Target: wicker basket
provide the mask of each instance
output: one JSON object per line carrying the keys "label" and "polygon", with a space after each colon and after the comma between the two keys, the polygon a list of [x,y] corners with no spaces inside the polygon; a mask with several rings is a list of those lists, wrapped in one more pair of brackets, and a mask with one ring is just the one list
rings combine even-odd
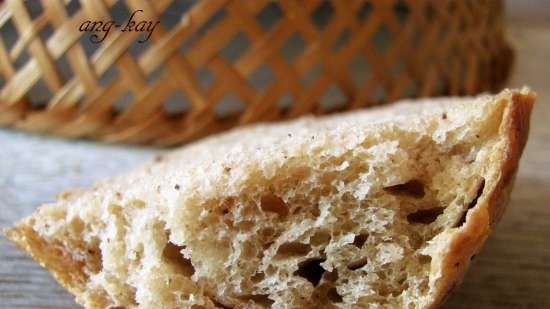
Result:
{"label": "wicker basket", "polygon": [[[115,142],[174,144],[237,125],[264,120],[284,119],[307,113],[319,113],[363,107],[392,101],[402,97],[473,94],[498,89],[506,79],[513,56],[504,38],[502,1],[496,0],[318,1],[314,0],[250,1],[214,0],[210,1],[142,0],[67,1],[63,0],[33,1],[7,0],[0,5],[0,125],[73,137],[88,137]],[[148,40],[146,32],[111,30],[101,43],[92,43],[91,32],[81,31],[84,21],[113,21],[124,24],[133,12],[135,21],[160,21]]]}

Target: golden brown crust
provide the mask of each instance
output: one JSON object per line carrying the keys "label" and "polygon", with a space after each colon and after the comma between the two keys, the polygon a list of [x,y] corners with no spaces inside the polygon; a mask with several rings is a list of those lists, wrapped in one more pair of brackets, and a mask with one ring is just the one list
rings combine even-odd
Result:
{"label": "golden brown crust", "polygon": [[61,244],[56,245],[47,243],[37,232],[32,229],[31,225],[23,222],[11,229],[4,230],[5,236],[19,247],[27,252],[43,267],[52,273],[55,279],[65,288],[75,295],[81,292],[88,278],[83,269],[83,262],[75,261],[63,248]]}
{"label": "golden brown crust", "polygon": [[510,195],[521,155],[528,138],[530,115],[536,96],[533,92],[526,92],[508,94],[507,105],[499,133],[505,135],[504,152],[504,157],[501,161],[500,173],[496,179],[491,179],[492,187],[486,187],[484,192],[478,201],[478,205],[470,211],[467,220],[453,237],[446,252],[442,253],[441,272],[441,278],[437,284],[432,304],[427,308],[436,308],[445,301],[457,284],[461,282],[468,268],[472,258],[480,251],[493,226],[499,221],[504,211]]}
{"label": "golden brown crust", "polygon": [[[87,303],[78,298],[85,292],[86,284],[89,280],[89,274],[85,271],[86,267],[86,261],[76,259],[67,247],[61,242],[50,242],[36,231],[34,226],[35,222],[34,217],[32,216],[24,219],[12,228],[2,230],[5,237],[30,254],[31,257],[51,273],[56,281],[76,297],[76,302],[87,308],[106,308],[108,301],[107,296],[103,293],[96,293],[93,297],[93,303]],[[57,212],[55,208],[47,208],[41,210]],[[61,195],[60,198],[65,198]]]}

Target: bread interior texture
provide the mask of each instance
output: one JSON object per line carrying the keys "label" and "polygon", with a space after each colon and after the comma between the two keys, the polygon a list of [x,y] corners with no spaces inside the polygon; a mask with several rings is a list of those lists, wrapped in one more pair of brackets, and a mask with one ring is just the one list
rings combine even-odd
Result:
{"label": "bread interior texture", "polygon": [[[183,217],[179,224],[193,226],[187,233],[196,278],[209,278],[215,289],[225,296],[227,305],[246,303],[268,308],[348,308],[352,305],[369,308],[414,308],[419,298],[428,293],[431,256],[425,251],[430,240],[447,229],[459,228],[464,221],[468,209],[474,207],[485,186],[483,170],[487,165],[482,156],[476,160],[478,151],[490,151],[491,143],[486,143],[491,131],[474,133],[471,139],[447,149],[436,143],[428,136],[413,132],[391,131],[380,136],[386,141],[366,140],[360,146],[343,153],[324,152],[313,158],[296,158],[289,160],[268,178],[259,171],[238,195],[209,200],[199,208]],[[486,145],[482,150],[476,142],[483,138]]]}
{"label": "bread interior texture", "polygon": [[[55,274],[59,281],[77,296],[77,301],[88,308],[422,308],[431,303],[441,269],[438,250],[446,249],[445,237],[462,228],[472,211],[486,199],[500,173],[505,147],[502,123],[509,105],[486,98],[472,103],[458,102],[457,108],[439,107],[414,119],[405,114],[395,120],[368,125],[362,123],[374,120],[352,115],[338,121],[338,131],[330,121],[302,131],[303,124],[258,129],[249,136],[246,130],[234,132],[223,141],[214,140],[213,147],[198,145],[134,173],[102,184],[83,193],[69,193],[57,203],[45,206],[7,234]],[[246,140],[254,137],[261,140],[235,149],[232,139]],[[204,171],[182,162],[201,160]]]}

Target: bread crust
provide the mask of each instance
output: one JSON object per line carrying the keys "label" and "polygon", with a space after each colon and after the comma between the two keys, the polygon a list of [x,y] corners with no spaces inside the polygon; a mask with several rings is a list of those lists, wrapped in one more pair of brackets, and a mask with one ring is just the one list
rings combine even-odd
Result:
{"label": "bread crust", "polygon": [[[457,284],[462,280],[473,256],[478,253],[495,224],[500,220],[511,191],[520,156],[526,143],[529,129],[529,117],[535,98],[535,94],[527,90],[519,92],[505,91],[496,98],[506,101],[498,133],[505,135],[504,149],[501,153],[505,156],[500,161],[499,173],[492,178],[486,180],[486,185],[475,206],[468,211],[466,220],[462,226],[438,240],[440,247],[438,257],[434,258],[430,275],[430,280],[434,285],[431,289],[431,293],[423,300],[421,308],[431,309],[436,308],[443,302]],[[88,277],[83,270],[83,262],[73,259],[68,249],[59,244],[53,249],[33,228],[33,216],[25,219],[12,228],[4,231],[6,237],[28,252],[34,259],[51,272],[59,283],[77,297],[77,302],[88,308],[104,308],[108,303],[108,295],[97,295],[92,302],[79,299],[79,295],[83,292]],[[82,194],[83,190],[75,190],[74,194],[70,192],[61,195],[60,199],[65,203],[78,198]],[[42,207],[35,216],[39,216],[51,212],[58,212],[57,204]],[[206,308],[222,308],[213,303]],[[103,185],[104,187],[116,180],[107,180]],[[216,295],[212,291],[208,294]]]}
{"label": "bread crust", "polygon": [[441,260],[440,279],[437,283],[432,301],[426,308],[431,309],[437,308],[444,302],[454,289],[463,279],[474,256],[479,253],[483,245],[495,224],[500,220],[510,196],[521,155],[527,141],[529,130],[530,115],[536,96],[533,92],[523,90],[522,93],[504,93],[503,97],[508,97],[508,102],[499,131],[505,132],[506,140],[504,144],[505,149],[504,153],[505,157],[502,161],[499,175],[487,182],[493,184],[491,188],[485,190],[478,200],[477,205],[468,212],[467,218],[462,227],[458,229],[449,242],[448,249],[440,253]]}
{"label": "bread crust", "polygon": [[[74,259],[65,247],[61,244],[54,248],[32,228],[32,216],[21,221],[12,228],[3,231],[6,238],[10,240],[23,250],[29,253],[32,258],[51,273],[56,281],[63,287],[78,298],[83,291],[88,277],[83,271],[83,262]],[[106,303],[108,299],[104,299],[98,303]],[[89,307],[94,309],[94,306]]]}

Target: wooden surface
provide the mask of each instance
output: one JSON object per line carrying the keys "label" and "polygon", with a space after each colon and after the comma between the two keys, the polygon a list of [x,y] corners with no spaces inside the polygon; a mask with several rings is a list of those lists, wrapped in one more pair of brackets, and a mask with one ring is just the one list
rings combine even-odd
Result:
{"label": "wooden surface", "polygon": [[[482,253],[478,255],[466,279],[445,305],[445,309],[518,309],[526,308],[541,309],[550,308],[550,21],[525,24],[517,21],[510,29],[517,52],[517,63],[510,86],[530,85],[539,95],[534,111],[530,139],[524,155],[510,204],[502,221],[488,241]],[[74,142],[25,134],[6,130],[0,130],[0,227],[4,227],[25,215],[29,214],[40,204],[52,200],[57,192],[69,187],[84,186],[96,180],[128,169],[154,154],[155,150],[100,145],[88,142]],[[71,296],[56,284],[49,274],[0,236],[0,309],[23,308],[78,308]]]}

